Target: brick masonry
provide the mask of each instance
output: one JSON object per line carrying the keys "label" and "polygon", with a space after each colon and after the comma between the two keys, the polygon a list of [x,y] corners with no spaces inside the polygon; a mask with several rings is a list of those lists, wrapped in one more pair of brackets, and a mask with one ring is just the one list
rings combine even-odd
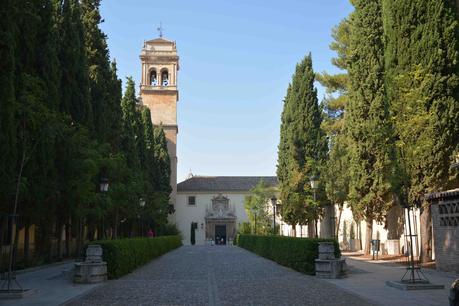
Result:
{"label": "brick masonry", "polygon": [[444,271],[459,273],[459,189],[456,190],[428,195],[428,199],[431,203],[432,218],[433,234],[434,240],[436,261],[437,269]]}

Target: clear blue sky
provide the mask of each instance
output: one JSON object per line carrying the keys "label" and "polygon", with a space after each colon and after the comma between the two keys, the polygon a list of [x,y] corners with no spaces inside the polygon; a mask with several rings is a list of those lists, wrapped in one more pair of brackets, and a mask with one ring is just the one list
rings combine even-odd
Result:
{"label": "clear blue sky", "polygon": [[[353,9],[347,0],[238,0],[228,1],[128,0],[102,0],[101,13],[105,21],[102,25],[103,31],[107,34],[111,57],[117,60],[119,77],[125,82],[125,76],[133,76],[138,86],[140,78],[140,65],[139,54],[144,41],[158,37],[156,29],[161,20],[164,28],[164,37],[176,41],[180,59],[178,82],[180,97],[178,104],[178,182],[184,180],[191,168],[194,175],[275,175],[282,101],[296,65],[307,53],[311,51],[315,71],[336,72],[330,61],[334,54],[329,48],[332,28]],[[319,87],[319,101],[325,92]]]}

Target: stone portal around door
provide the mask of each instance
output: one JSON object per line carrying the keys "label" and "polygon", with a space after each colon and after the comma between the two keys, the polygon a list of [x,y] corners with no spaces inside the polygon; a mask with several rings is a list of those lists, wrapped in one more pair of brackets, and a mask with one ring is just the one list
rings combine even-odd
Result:
{"label": "stone portal around door", "polygon": [[230,205],[229,199],[221,194],[220,194],[212,198],[212,203],[206,210],[206,215],[205,219],[206,223],[206,240],[211,240],[215,242],[215,244],[225,244],[230,241],[233,241],[235,236],[236,230],[236,218],[235,207]]}

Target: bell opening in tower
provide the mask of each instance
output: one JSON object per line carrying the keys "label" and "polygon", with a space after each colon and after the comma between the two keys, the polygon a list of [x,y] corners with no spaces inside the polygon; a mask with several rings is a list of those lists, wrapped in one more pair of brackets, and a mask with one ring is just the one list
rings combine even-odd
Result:
{"label": "bell opening in tower", "polygon": [[161,76],[161,82],[162,86],[168,86],[169,84],[169,75],[167,69],[166,69],[162,71]]}
{"label": "bell opening in tower", "polygon": [[150,85],[153,86],[157,86],[158,84],[157,79],[157,75],[156,70],[152,70],[150,73]]}

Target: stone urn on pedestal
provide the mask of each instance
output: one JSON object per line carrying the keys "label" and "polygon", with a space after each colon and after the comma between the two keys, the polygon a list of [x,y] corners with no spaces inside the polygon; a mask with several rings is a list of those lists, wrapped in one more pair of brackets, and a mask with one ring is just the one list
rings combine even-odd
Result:
{"label": "stone urn on pedestal", "polygon": [[107,264],[102,259],[103,251],[101,245],[89,245],[86,250],[86,257],[84,262],[75,263],[74,283],[95,283],[102,282],[107,280]]}
{"label": "stone urn on pedestal", "polygon": [[335,250],[333,242],[319,242],[319,258],[315,260],[315,264],[316,276],[320,278],[325,278],[329,279],[340,278],[344,277],[345,275],[346,266],[345,259],[337,258],[335,256]]}

